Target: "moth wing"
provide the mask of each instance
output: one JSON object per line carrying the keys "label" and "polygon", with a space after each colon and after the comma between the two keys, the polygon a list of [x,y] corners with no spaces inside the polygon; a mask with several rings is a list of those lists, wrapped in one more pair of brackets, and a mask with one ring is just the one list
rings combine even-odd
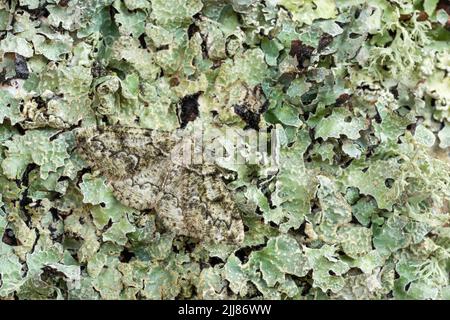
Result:
{"label": "moth wing", "polygon": [[110,183],[113,189],[113,193],[117,200],[130,207],[140,210],[152,209],[161,197],[163,193],[164,181],[167,175],[167,170],[166,161],[163,160],[154,162],[154,165],[149,168],[137,172],[133,175],[123,179],[112,180]]}
{"label": "moth wing", "polygon": [[167,155],[177,142],[170,133],[161,133],[143,129],[123,128],[111,128],[107,129],[86,128],[76,131],[77,148],[82,157],[95,169],[105,175],[113,189],[113,193],[119,201],[126,205],[139,210],[155,208],[158,217],[166,228],[177,234],[214,242],[241,243],[244,235],[243,224],[239,213],[224,183],[219,177],[213,176],[211,171],[205,174],[202,166],[195,171],[175,163]]}
{"label": "moth wing", "polygon": [[[222,180],[204,176],[196,172],[180,166],[173,170],[166,180],[162,197],[159,200],[155,207],[158,217],[166,228],[174,231],[178,234],[203,240],[208,242],[238,244],[243,241],[244,233],[244,229],[240,214],[233,201],[230,194]],[[216,196],[211,196],[211,194],[216,194]]]}
{"label": "moth wing", "polygon": [[99,129],[92,127],[89,128],[80,128],[75,131],[77,149],[80,155],[95,169],[100,171],[112,180],[125,179],[131,176],[137,175],[143,168],[147,168],[152,165],[150,161],[163,157],[162,151],[153,144],[153,134],[152,130],[129,128],[126,130],[123,128],[117,128]]}

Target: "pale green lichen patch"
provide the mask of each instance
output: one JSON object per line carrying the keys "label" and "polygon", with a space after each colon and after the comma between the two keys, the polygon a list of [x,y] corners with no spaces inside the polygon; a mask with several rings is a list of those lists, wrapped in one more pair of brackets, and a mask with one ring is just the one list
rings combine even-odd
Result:
{"label": "pale green lichen patch", "polygon": [[[0,2],[0,299],[450,299],[450,159],[450,96],[449,7],[437,0],[367,1],[318,0],[69,0],[13,0]],[[224,158],[212,164],[183,165],[169,161],[169,153],[182,137],[201,128],[207,150],[220,146],[230,151],[239,144],[224,134],[231,130],[247,138],[240,146],[240,163]],[[249,136],[258,132],[269,140],[266,150],[260,150]]]}

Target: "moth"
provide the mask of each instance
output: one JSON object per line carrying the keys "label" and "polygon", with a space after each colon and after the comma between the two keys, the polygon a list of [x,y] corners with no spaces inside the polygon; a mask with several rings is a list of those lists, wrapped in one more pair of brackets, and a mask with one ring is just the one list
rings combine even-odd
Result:
{"label": "moth", "polygon": [[165,132],[154,130],[114,126],[107,128],[88,127],[75,129],[77,153],[93,168],[105,176],[112,189],[115,196],[119,201],[128,206],[139,210],[154,209],[163,226],[179,235],[187,236],[208,242],[238,244],[242,242],[244,237],[244,229],[240,214],[233,200],[232,194],[227,188],[221,177],[221,173],[216,166],[209,164],[185,165],[174,162],[170,156],[170,152],[182,141],[176,133]]}

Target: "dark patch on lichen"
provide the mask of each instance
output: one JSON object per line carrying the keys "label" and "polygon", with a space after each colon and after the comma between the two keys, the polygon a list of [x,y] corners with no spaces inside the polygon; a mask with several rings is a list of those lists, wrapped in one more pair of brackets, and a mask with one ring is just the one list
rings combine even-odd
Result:
{"label": "dark patch on lichen", "polygon": [[289,53],[292,57],[296,57],[298,64],[299,69],[301,69],[306,68],[313,53],[315,49],[313,47],[303,44],[303,42],[299,40],[293,40],[291,43],[291,48]]}
{"label": "dark patch on lichen", "polygon": [[15,54],[15,67],[16,77],[22,79],[28,79],[29,75],[29,72],[26,59],[22,55],[18,54]]}
{"label": "dark patch on lichen", "polygon": [[188,38],[191,39],[194,34],[198,32],[200,32],[200,30],[198,26],[194,23],[190,24],[192,25],[189,25],[187,32],[188,34]]}
{"label": "dark patch on lichen", "polygon": [[127,249],[128,248],[124,248],[121,252],[119,256],[119,261],[123,263],[127,263],[130,262],[133,257],[135,257],[135,254]]}
{"label": "dark patch on lichen", "polygon": [[58,3],[59,6],[63,7],[67,7],[70,1],[71,0],[60,0]]}
{"label": "dark patch on lichen", "polygon": [[347,102],[351,97],[352,96],[346,93],[342,94],[336,99],[336,106],[339,106]]}
{"label": "dark patch on lichen", "polygon": [[330,34],[324,33],[321,37],[319,41],[318,47],[317,49],[319,52],[326,48],[333,40],[333,38]]}
{"label": "dark patch on lichen", "polygon": [[213,267],[217,265],[222,265],[223,263],[222,259],[221,259],[218,257],[217,257],[214,256],[209,258],[208,262],[211,267]]}
{"label": "dark patch on lichen", "polygon": [[199,109],[198,98],[202,92],[198,92],[198,93],[184,97],[179,104],[179,119],[181,128],[185,128],[188,123],[188,122],[193,121],[199,116]]}
{"label": "dark patch on lichen", "polygon": [[18,244],[18,242],[12,229],[6,228],[2,237],[2,242],[8,245],[13,246],[17,246]]}
{"label": "dark patch on lichen", "polygon": [[46,7],[42,6],[35,9],[29,9],[28,7],[22,6],[18,6],[20,9],[25,11],[29,13],[30,15],[31,20],[38,20],[44,17],[45,18],[47,18],[50,14]]}
{"label": "dark patch on lichen", "polygon": [[244,104],[242,105],[235,105],[234,108],[234,112],[241,117],[241,118],[246,124],[245,128],[243,129],[253,128],[251,129],[259,130],[260,115],[259,111],[258,113],[250,111],[247,106]]}
{"label": "dark patch on lichen", "polygon": [[138,38],[141,48],[146,49],[147,49],[147,44],[145,38],[145,34],[143,34],[138,37]]}

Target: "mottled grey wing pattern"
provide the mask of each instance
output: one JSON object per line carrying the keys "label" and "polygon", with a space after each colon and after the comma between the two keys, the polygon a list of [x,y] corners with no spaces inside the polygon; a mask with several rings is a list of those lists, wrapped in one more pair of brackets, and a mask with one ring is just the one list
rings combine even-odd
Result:
{"label": "mottled grey wing pattern", "polygon": [[[170,151],[181,141],[173,134],[143,129],[116,127],[106,129],[90,128],[82,128],[76,130],[77,149],[80,154],[95,170],[99,170],[107,179],[110,184],[117,199],[126,205],[139,210],[154,209],[165,227],[177,234],[191,237],[207,241],[233,243],[238,243],[242,242],[244,235],[242,220],[229,191],[220,177],[218,170],[209,166],[207,170],[198,164],[196,168],[188,168],[172,162],[169,156]],[[204,175],[200,172],[209,172]]]}

